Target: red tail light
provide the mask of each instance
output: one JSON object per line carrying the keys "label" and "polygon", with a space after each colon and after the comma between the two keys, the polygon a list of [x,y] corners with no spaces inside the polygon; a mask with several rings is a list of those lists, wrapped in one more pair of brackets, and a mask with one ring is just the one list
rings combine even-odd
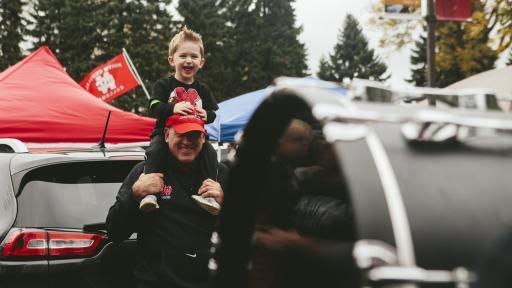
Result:
{"label": "red tail light", "polygon": [[26,229],[13,228],[9,232],[1,246],[1,255],[8,257],[42,257],[47,255],[47,234],[45,231],[33,229]]}
{"label": "red tail light", "polygon": [[77,232],[57,231],[48,231],[36,229],[12,228],[0,246],[0,256],[7,258],[62,258],[85,257],[94,255],[105,238],[104,236],[96,234],[90,234]]}

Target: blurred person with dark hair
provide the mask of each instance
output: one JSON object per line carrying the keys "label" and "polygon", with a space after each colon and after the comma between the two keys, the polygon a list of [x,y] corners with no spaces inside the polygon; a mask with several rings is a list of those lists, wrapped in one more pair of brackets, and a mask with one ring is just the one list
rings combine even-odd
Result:
{"label": "blurred person with dark hair", "polygon": [[250,287],[356,287],[356,269],[351,255],[355,236],[352,211],[345,196],[346,190],[345,182],[340,180],[341,176],[333,151],[321,134],[316,135],[310,124],[298,119],[293,118],[280,140],[269,173],[269,189],[264,191],[261,210],[259,212],[253,238],[254,254],[250,276]]}

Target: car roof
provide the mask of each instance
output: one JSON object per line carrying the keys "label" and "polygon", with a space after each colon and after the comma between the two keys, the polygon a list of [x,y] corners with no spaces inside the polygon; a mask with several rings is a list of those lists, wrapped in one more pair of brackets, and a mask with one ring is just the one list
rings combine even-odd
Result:
{"label": "car roof", "polygon": [[13,155],[10,164],[11,175],[24,170],[46,165],[53,164],[71,162],[96,161],[121,160],[144,160],[144,149],[108,149],[104,150],[89,148],[91,149],[57,149],[51,148],[53,149],[40,149],[33,151],[22,153],[6,153],[12,155]]}

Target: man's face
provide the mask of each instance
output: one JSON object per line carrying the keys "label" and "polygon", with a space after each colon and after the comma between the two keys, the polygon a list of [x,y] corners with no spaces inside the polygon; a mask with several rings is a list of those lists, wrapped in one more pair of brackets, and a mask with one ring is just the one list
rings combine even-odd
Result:
{"label": "man's face", "polygon": [[198,131],[192,131],[185,133],[181,134],[175,133],[174,129],[170,128],[166,128],[165,133],[165,139],[168,144],[171,153],[180,163],[187,164],[192,163],[200,152],[205,141],[205,134]]}

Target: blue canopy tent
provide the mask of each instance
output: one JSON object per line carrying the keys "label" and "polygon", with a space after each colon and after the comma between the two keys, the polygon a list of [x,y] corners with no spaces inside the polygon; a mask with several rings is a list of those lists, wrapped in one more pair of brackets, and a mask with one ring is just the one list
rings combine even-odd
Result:
{"label": "blue canopy tent", "polygon": [[217,112],[217,117],[213,123],[206,125],[206,129],[209,136],[209,140],[213,141],[234,142],[234,137],[239,130],[243,129],[253,113],[258,106],[272,90],[272,88],[267,88],[244,94],[219,103],[219,109]]}
{"label": "blue canopy tent", "polygon": [[[272,92],[273,88],[269,86],[269,88],[259,90],[241,95],[219,103],[219,110],[216,112],[217,116],[214,122],[205,126],[208,133],[210,141],[229,142],[235,142],[235,136],[238,131],[243,130],[255,110],[264,99]],[[342,96],[346,96],[347,90],[330,82],[325,81],[310,77],[304,78],[287,78],[285,80],[288,84],[311,85],[320,86],[333,91]]]}

